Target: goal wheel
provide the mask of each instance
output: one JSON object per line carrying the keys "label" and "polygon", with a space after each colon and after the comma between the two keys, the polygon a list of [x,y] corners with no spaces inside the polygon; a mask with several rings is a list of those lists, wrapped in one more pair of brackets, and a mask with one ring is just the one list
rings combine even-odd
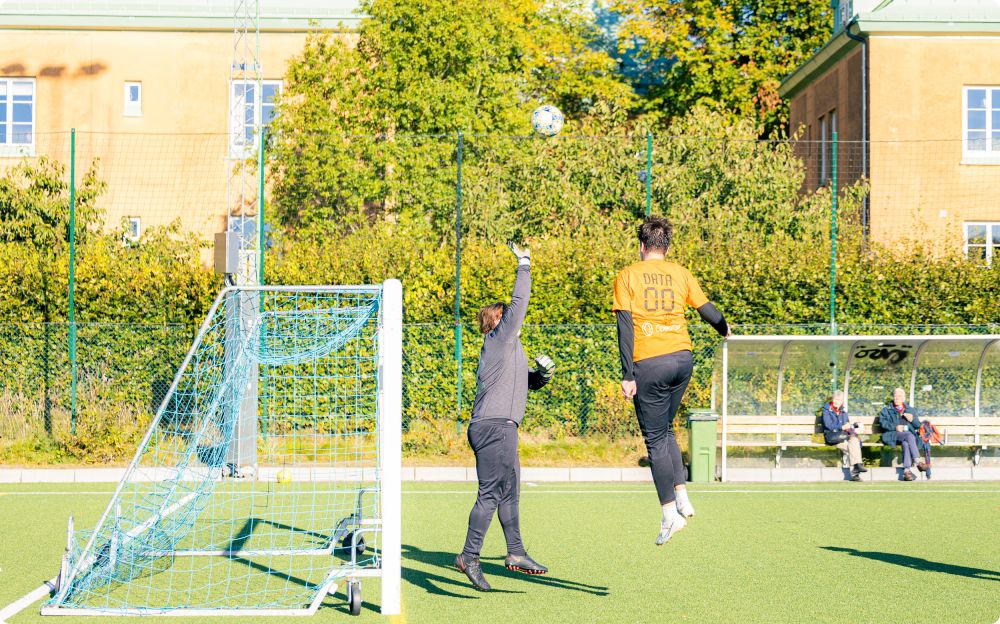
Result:
{"label": "goal wheel", "polygon": [[348,597],[350,614],[355,616],[360,615],[362,602],[360,585],[360,581],[348,581]]}
{"label": "goal wheel", "polygon": [[353,543],[354,537],[354,532],[349,532],[343,539],[341,545],[347,556],[350,557],[352,546],[356,546],[355,559],[359,558],[366,550],[366,544],[363,536],[358,534],[356,545]]}

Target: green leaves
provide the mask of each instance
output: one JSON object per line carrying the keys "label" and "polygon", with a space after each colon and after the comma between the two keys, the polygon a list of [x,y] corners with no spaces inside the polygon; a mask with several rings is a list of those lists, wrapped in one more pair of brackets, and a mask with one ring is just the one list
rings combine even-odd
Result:
{"label": "green leaves", "polygon": [[720,2],[716,0],[615,0],[610,8],[626,18],[618,39],[621,50],[633,50],[642,58],[661,61],[660,84],[652,90],[648,109],[662,112],[669,118],[681,117],[697,104],[757,117],[771,131],[787,121],[785,105],[777,95],[778,83],[825,42],[831,34],[832,15],[829,0],[740,0],[736,2]]}
{"label": "green leaves", "polygon": [[408,212],[428,217],[443,232],[454,205],[455,136],[462,131],[471,141],[476,134],[530,135],[530,111],[543,101],[554,103],[571,116],[565,134],[581,131],[600,133],[623,121],[636,100],[610,55],[588,45],[596,37],[595,24],[586,17],[585,2],[540,2],[533,0],[495,3],[472,0],[435,0],[419,3],[402,0],[371,0],[363,6],[366,15],[354,47],[326,33],[311,34],[301,54],[290,62],[279,115],[272,130],[274,206],[283,226],[313,233],[335,230],[344,221],[391,219]]}
{"label": "green leaves", "polygon": [[[49,248],[69,242],[69,195],[68,174],[65,166],[43,155],[34,163],[26,159],[8,170],[0,180],[0,242],[31,243],[36,247]],[[99,161],[95,160],[90,169],[83,177],[77,190],[76,203],[77,242],[84,242],[92,231],[102,226],[100,216],[95,206],[96,198],[107,186],[97,179],[96,170]]]}
{"label": "green leaves", "polygon": [[[124,224],[116,228],[103,228],[104,214],[98,202],[107,185],[97,178],[97,160],[76,186],[76,304],[78,321],[157,323],[169,322],[196,323],[215,295],[220,280],[202,264],[200,239],[192,235],[182,235],[178,225],[148,228],[139,245],[123,245]],[[25,159],[0,179],[0,318],[10,322],[56,322],[67,318],[69,251],[69,185],[65,165],[43,157],[34,162]]]}

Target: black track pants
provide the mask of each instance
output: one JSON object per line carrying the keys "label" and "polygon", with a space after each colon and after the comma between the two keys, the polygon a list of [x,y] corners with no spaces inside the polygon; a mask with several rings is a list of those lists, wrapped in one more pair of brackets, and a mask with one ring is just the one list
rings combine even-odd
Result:
{"label": "black track pants", "polygon": [[634,367],[637,390],[634,403],[640,427],[647,449],[653,479],[661,506],[675,501],[674,486],[685,483],[687,475],[673,429],[673,422],[692,373],[692,355],[690,351],[681,351],[634,362]]}
{"label": "black track pants", "polygon": [[521,555],[525,554],[519,527],[519,506],[520,472],[518,452],[518,426],[511,421],[503,420],[488,420],[471,423],[468,430],[468,440],[475,454],[478,482],[477,499],[470,513],[467,537],[463,551],[464,555],[478,557],[494,513],[498,515],[507,543],[508,554]]}

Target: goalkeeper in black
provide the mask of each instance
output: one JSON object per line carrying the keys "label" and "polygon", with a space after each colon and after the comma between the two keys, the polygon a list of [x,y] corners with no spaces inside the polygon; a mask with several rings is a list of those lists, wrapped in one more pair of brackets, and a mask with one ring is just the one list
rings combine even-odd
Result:
{"label": "goalkeeper in black", "polygon": [[548,570],[528,556],[521,539],[519,521],[520,468],[518,453],[518,428],[524,416],[528,390],[541,388],[551,379],[554,369],[553,361],[546,356],[536,357],[536,369],[529,369],[527,357],[519,339],[529,302],[531,283],[529,251],[511,243],[510,248],[518,262],[511,304],[495,303],[483,308],[477,316],[484,339],[477,371],[477,391],[468,432],[468,440],[475,454],[478,483],[477,499],[470,513],[466,542],[463,551],[456,557],[455,566],[466,574],[476,589],[489,592],[490,587],[482,572],[479,557],[484,538],[494,514],[498,515],[506,539],[508,554],[504,563],[508,569],[531,574],[545,574]]}

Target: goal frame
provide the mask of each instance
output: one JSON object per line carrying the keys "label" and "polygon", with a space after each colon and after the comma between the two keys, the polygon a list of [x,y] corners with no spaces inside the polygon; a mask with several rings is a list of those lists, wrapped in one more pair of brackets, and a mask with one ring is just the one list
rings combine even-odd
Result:
{"label": "goal frame", "polygon": [[[142,454],[160,423],[167,407],[209,328],[211,322],[228,295],[235,292],[314,293],[337,291],[381,294],[378,329],[377,380],[377,436],[378,460],[375,471],[378,484],[379,518],[362,521],[354,536],[377,531],[381,539],[380,555],[377,567],[331,567],[311,603],[303,608],[224,608],[116,609],[63,607],[58,604],[65,599],[74,578],[85,566],[84,562],[92,555],[97,534],[95,530],[82,550],[77,564],[70,569],[64,562],[55,584],[54,605],[43,605],[40,612],[47,616],[186,616],[190,617],[255,615],[262,616],[302,616],[315,614],[327,595],[335,593],[340,584],[366,578],[379,577],[381,581],[381,614],[398,616],[401,606],[401,551],[402,505],[401,482],[402,386],[402,285],[398,279],[390,279],[379,285],[273,286],[229,286],[222,289],[215,299],[145,434],[96,527],[103,526],[113,512],[114,503],[138,467]],[[204,550],[200,551],[178,551],[175,556],[217,556],[231,554],[224,551]],[[332,556],[333,540],[328,548],[296,551],[296,555]],[[288,555],[289,550],[252,549],[254,555]],[[70,541],[73,521],[70,517]],[[175,510],[163,510],[167,515]]]}

